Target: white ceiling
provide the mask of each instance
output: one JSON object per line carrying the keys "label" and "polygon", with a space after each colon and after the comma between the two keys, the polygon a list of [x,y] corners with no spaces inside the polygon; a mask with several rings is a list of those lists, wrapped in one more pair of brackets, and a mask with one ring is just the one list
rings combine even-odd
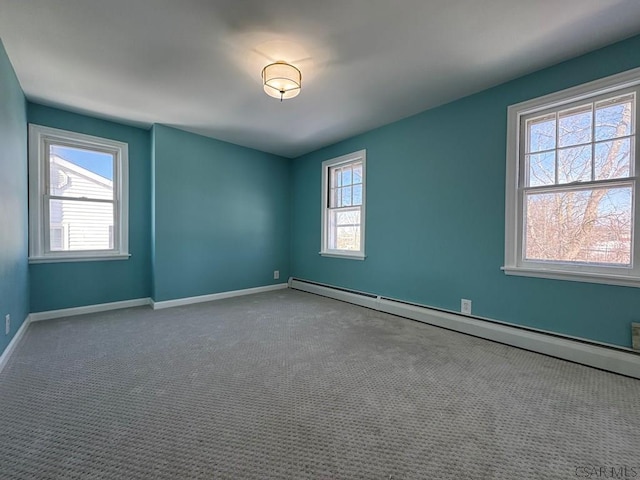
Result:
{"label": "white ceiling", "polygon": [[[148,0],[0,0],[0,35],[29,100],[142,126],[160,123],[288,157],[293,157],[625,38],[640,32],[640,0]],[[260,69],[275,60],[287,60],[302,69],[303,87],[300,96],[281,103],[262,92]]]}

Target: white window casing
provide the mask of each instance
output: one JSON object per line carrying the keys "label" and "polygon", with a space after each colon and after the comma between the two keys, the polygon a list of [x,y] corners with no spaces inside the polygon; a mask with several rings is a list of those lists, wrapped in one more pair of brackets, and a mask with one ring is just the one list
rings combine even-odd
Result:
{"label": "white window casing", "polygon": [[323,256],[362,260],[366,259],[365,250],[366,190],[366,149],[322,162],[322,226],[321,249],[319,253]]}
{"label": "white window casing", "polygon": [[[128,259],[128,145],[123,142],[42,126],[29,124],[29,263],[65,262]],[[51,152],[55,149],[80,150],[112,160],[111,178],[102,177],[91,170]],[[59,188],[72,194],[53,191]],[[50,231],[55,233],[54,240],[50,239]]]}
{"label": "white window casing", "polygon": [[[640,144],[637,140],[637,126],[640,97],[640,68],[638,68],[508,107],[505,218],[505,256],[503,270],[505,274],[555,279],[640,287],[640,207],[637,180],[640,169]],[[616,242],[604,237],[598,243],[587,239],[585,229],[575,230],[586,236],[577,242],[583,245],[583,257],[546,258],[543,253],[532,253],[543,240],[554,236],[540,233],[541,226],[550,224],[550,220],[534,220],[545,209],[527,211],[527,205],[535,205],[536,198],[559,205],[566,196],[592,198],[597,191],[607,198],[624,192],[628,200],[625,204],[630,221],[621,215],[620,224],[627,225],[619,243],[625,245],[624,260],[610,260],[608,251]],[[597,119],[609,104],[618,105],[631,105],[628,131],[598,138],[598,131],[606,129]],[[627,173],[608,177],[598,175],[598,151],[609,148],[609,156],[614,147],[610,146],[622,142],[627,146]],[[547,123],[555,133],[555,139],[550,135],[546,135],[551,146],[533,149],[531,145],[536,125]],[[608,207],[601,201],[592,201],[594,221],[604,232],[604,214],[616,210],[618,200],[609,200]],[[581,113],[586,120],[581,130],[584,140],[579,140],[578,128],[571,130],[563,120],[573,116],[579,123]],[[554,170],[540,182],[536,168],[545,162]],[[556,244],[561,243],[564,234],[557,233]],[[559,210],[547,210],[553,217]],[[577,213],[585,222],[586,214]],[[573,138],[567,143],[562,143],[565,138]],[[557,225],[568,225],[558,220]]]}

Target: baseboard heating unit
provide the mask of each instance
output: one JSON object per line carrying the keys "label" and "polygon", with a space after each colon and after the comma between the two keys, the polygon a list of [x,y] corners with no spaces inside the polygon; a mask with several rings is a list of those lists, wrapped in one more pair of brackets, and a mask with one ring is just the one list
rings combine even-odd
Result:
{"label": "baseboard heating unit", "polygon": [[292,278],[288,280],[290,288],[328,297],[436,326],[570,361],[640,379],[640,354],[623,348],[524,327],[484,318],[464,315],[368,293]]}

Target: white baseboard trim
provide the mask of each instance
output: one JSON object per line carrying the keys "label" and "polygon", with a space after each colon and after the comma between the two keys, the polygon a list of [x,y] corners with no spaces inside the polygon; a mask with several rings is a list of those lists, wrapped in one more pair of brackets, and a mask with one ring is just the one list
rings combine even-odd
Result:
{"label": "white baseboard trim", "polygon": [[174,300],[160,301],[158,302],[151,300],[151,305],[154,310],[169,308],[218,300],[235,297],[277,290],[289,288],[287,283],[278,284],[258,287],[239,290],[223,292],[205,295],[175,299]]}
{"label": "white baseboard trim", "polygon": [[582,341],[560,336],[551,332],[537,331],[518,327],[489,319],[475,318],[433,309],[425,306],[414,305],[366,293],[346,291],[329,285],[321,285],[292,278],[289,283],[291,288],[340,300],[433,325],[555,357],[640,379],[640,355],[614,346],[610,347],[597,345],[587,340]]}
{"label": "white baseboard trim", "polygon": [[28,315],[3,352],[0,356],[0,374],[4,368],[7,364],[11,355],[16,348],[18,344],[22,338],[28,327],[31,321],[30,315]]}
{"label": "white baseboard trim", "polygon": [[106,311],[149,305],[151,300],[148,298],[135,299],[122,301],[70,308],[32,313],[30,315],[31,321],[41,321],[73,316]]}

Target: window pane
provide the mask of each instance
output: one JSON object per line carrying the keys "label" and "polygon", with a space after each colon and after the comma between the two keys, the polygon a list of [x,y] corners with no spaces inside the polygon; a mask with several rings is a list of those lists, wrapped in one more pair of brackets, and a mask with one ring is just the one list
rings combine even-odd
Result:
{"label": "window pane", "polygon": [[336,230],[337,230],[336,248],[340,250],[345,250],[356,251],[360,249],[360,226],[348,227],[342,227],[338,226]]}
{"label": "window pane", "polygon": [[[50,230],[50,250],[108,250],[113,243],[114,207],[112,203],[92,202],[50,199],[50,225],[57,225]],[[58,242],[59,235],[55,230],[59,229],[61,225],[66,233],[66,244]]]}
{"label": "window pane", "polygon": [[550,185],[555,184],[555,151],[538,154],[527,155],[527,160],[529,167],[528,186],[533,186]]}
{"label": "window pane", "polygon": [[330,249],[351,250],[360,250],[360,218],[361,213],[359,208],[340,211],[329,211],[329,239],[328,246]]}
{"label": "window pane", "polygon": [[591,157],[592,149],[590,144],[586,146],[576,147],[564,149],[558,151],[558,184],[580,181],[591,181]]}
{"label": "window pane", "polygon": [[351,191],[352,187],[342,187],[338,188],[331,192],[331,201],[330,208],[341,208],[347,206],[351,206]]}
{"label": "window pane", "polygon": [[559,113],[559,147],[575,145],[590,142],[592,138],[592,105],[587,105],[564,111]]}
{"label": "window pane", "polygon": [[335,208],[340,207],[341,203],[341,191],[340,187],[335,189],[330,190],[330,203],[329,207],[331,208]]}
{"label": "window pane", "polygon": [[532,193],[526,195],[525,259],[529,260],[609,264],[627,266],[631,264],[632,237],[632,186],[627,187],[601,188],[541,194]]}
{"label": "window pane", "polygon": [[354,206],[357,205],[362,205],[362,185],[355,185],[353,188],[353,199],[352,203]]}
{"label": "window pane", "polygon": [[342,202],[340,206],[351,206],[352,204],[352,197],[351,199],[352,191],[352,187],[342,187]]}
{"label": "window pane", "polygon": [[556,145],[556,121],[555,114],[553,114],[527,121],[528,152],[536,152],[554,149]]}
{"label": "window pane", "polygon": [[615,178],[627,177],[631,175],[630,163],[631,153],[631,138],[625,138],[625,139],[609,141],[597,144],[595,147],[595,176],[596,180],[601,180]]}
{"label": "window pane", "polygon": [[113,199],[113,189],[114,157],[110,154],[56,145],[50,145],[49,168],[50,195],[73,197],[78,198]]}
{"label": "window pane", "polygon": [[336,225],[341,226],[351,226],[360,224],[360,215],[361,213],[359,209],[355,210],[351,210],[335,212],[335,221]]}
{"label": "window pane", "polygon": [[342,184],[343,186],[352,184],[352,170],[351,166],[346,166],[342,168]]}
{"label": "window pane", "polygon": [[632,134],[632,123],[633,95],[628,95],[596,104],[595,131],[596,141],[616,138]]}
{"label": "window pane", "polygon": [[363,164],[359,163],[353,165],[353,184],[362,183],[362,165]]}
{"label": "window pane", "polygon": [[341,207],[342,205],[342,190],[341,188],[337,188],[335,194],[335,207]]}
{"label": "window pane", "polygon": [[331,188],[335,188],[340,186],[341,184],[341,170],[339,167],[335,167],[330,169],[331,184]]}

